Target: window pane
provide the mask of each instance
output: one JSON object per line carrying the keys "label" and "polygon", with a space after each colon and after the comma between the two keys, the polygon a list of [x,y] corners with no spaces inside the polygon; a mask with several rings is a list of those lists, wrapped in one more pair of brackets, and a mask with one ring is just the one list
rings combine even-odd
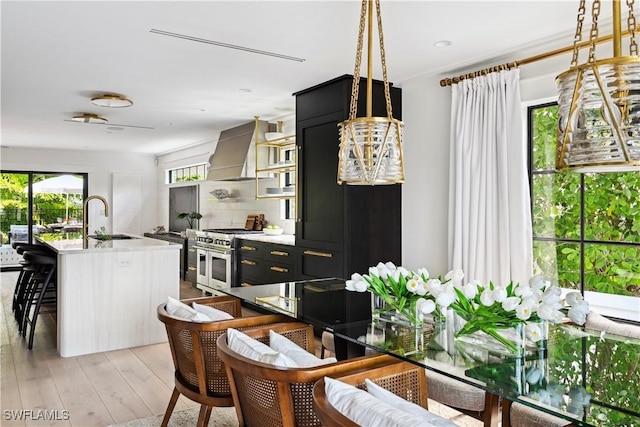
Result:
{"label": "window pane", "polygon": [[533,176],[533,205],[532,209],[533,221],[533,236],[538,237],[573,239],[579,239],[580,235],[580,174],[538,174]]}
{"label": "window pane", "polygon": [[533,119],[533,133],[532,138],[533,142],[532,146],[533,152],[533,168],[535,171],[555,169],[555,158],[557,115],[557,105],[552,106],[537,108],[532,111]]}
{"label": "window pane", "polygon": [[640,173],[607,173],[605,174],[585,174],[585,239],[590,240],[611,241],[640,242]]}
{"label": "window pane", "polygon": [[640,262],[640,248],[636,246],[596,244],[585,244],[585,291],[592,291],[629,296],[640,296]]}
{"label": "window pane", "polygon": [[580,248],[578,243],[567,243],[548,241],[533,241],[534,275],[540,275],[563,288],[572,289],[580,289]]}

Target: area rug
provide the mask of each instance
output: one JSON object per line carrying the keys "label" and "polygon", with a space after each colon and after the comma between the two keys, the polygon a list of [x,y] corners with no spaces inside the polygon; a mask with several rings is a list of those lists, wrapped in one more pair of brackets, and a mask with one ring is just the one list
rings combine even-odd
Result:
{"label": "area rug", "polygon": [[[208,426],[211,427],[238,427],[238,420],[233,406],[226,408],[213,408]],[[169,427],[191,427],[196,425],[199,412],[199,407],[181,411],[174,411],[168,424]],[[161,425],[164,414],[160,415],[134,420],[119,424],[115,424],[108,427],[156,427]]]}

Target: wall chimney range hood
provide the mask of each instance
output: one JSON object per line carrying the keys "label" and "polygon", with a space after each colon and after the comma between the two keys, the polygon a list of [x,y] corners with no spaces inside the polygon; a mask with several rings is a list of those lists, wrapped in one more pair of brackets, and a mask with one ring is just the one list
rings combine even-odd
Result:
{"label": "wall chimney range hood", "polygon": [[[207,180],[223,181],[238,181],[255,179],[256,155],[255,150],[256,128],[255,121],[250,122],[221,132],[218,142],[213,153],[209,159],[209,168],[207,176]],[[269,131],[269,124],[265,121],[258,121],[258,138],[264,139],[264,133]]]}

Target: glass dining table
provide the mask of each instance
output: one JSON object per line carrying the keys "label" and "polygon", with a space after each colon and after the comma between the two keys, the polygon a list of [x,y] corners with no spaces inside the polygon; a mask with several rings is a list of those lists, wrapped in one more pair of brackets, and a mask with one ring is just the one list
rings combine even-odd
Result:
{"label": "glass dining table", "polygon": [[564,419],[577,426],[640,426],[640,340],[611,335],[569,324],[550,325],[546,348],[529,350],[521,358],[506,355],[483,344],[459,340],[454,336],[452,316],[441,322],[425,322],[421,328],[371,317],[371,294],[346,291],[344,279],[330,278],[226,289],[225,293],[239,298],[249,307],[261,311],[276,312],[313,325],[318,331],[327,330],[334,334],[338,359],[362,355],[369,351],[386,353],[479,388],[500,397],[507,403],[516,402]]}

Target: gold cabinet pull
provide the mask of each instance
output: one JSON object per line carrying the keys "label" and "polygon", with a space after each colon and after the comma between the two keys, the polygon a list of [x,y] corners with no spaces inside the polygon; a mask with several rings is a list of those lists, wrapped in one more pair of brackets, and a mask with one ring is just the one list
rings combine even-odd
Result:
{"label": "gold cabinet pull", "polygon": [[241,246],[240,250],[251,251],[256,251],[257,249],[256,247],[246,246]]}
{"label": "gold cabinet pull", "polygon": [[197,269],[196,267],[190,266],[188,268],[189,271],[196,271]]}
{"label": "gold cabinet pull", "polygon": [[287,252],[274,250],[270,252],[271,255],[280,256],[289,256],[289,254]]}
{"label": "gold cabinet pull", "polygon": [[303,255],[317,256],[319,257],[332,258],[333,254],[329,253],[316,251],[310,250],[305,250]]}
{"label": "gold cabinet pull", "polygon": [[251,287],[254,285],[244,282],[240,284],[242,285],[240,286],[245,287]]}
{"label": "gold cabinet pull", "polygon": [[279,267],[275,266],[271,266],[270,269],[270,270],[275,271],[281,273],[287,273],[289,270],[286,268]]}
{"label": "gold cabinet pull", "polygon": [[242,260],[241,263],[247,265],[256,265],[256,262],[248,260]]}

